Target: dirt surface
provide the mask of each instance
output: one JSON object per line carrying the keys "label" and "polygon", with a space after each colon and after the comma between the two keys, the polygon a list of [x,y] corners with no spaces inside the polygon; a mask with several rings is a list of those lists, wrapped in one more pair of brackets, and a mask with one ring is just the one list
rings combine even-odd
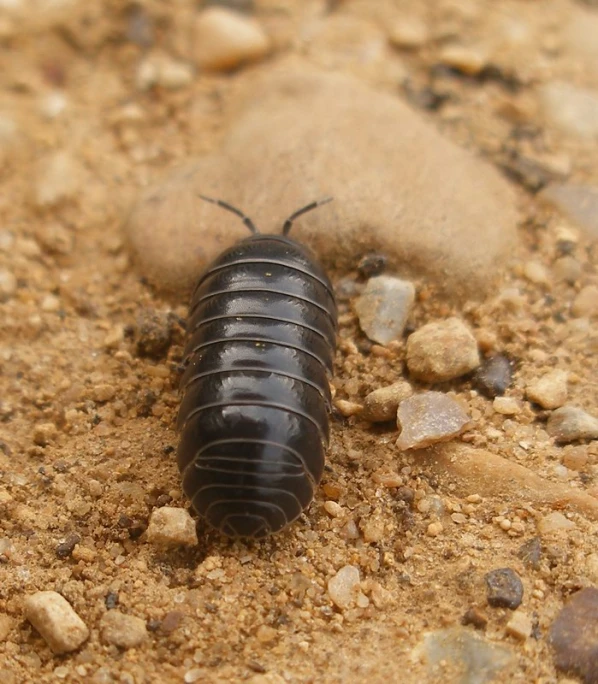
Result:
{"label": "dirt surface", "polygon": [[[52,4],[53,10],[34,12],[29,2],[0,4],[0,318],[0,680],[5,684],[25,682],[388,682],[460,682],[492,680],[467,678],[461,657],[448,655],[432,667],[425,657],[424,635],[461,624],[508,655],[499,679],[526,682],[566,681],[555,671],[548,630],[571,593],[597,583],[598,441],[556,444],[545,428],[550,412],[525,398],[528,385],[555,368],[567,371],[568,402],[598,417],[598,335],[595,307],[578,299],[581,289],[598,285],[598,245],[539,201],[534,192],[555,178],[598,185],[597,140],[574,136],[546,123],[539,104],[538,86],[554,78],[591,88],[598,84],[597,66],[569,47],[569,19],[590,6],[568,0],[345,1],[257,0],[252,13],[273,39],[273,52],[262,62],[226,74],[195,72],[184,85],[144,87],[139,68],[153,53],[191,64],[188,30],[197,2],[104,2]],[[185,507],[175,462],[178,364],[181,358],[186,301],[164,300],[140,279],[120,231],[130,204],[142,188],[190,157],[214,149],[222,135],[222,108],[239,84],[294,51],[320,66],[350,72],[412,103],[450,139],[477,152],[508,173],[521,201],[520,245],[500,292],[485,302],[449,306],[418,291],[409,329],[454,315],[469,322],[483,354],[503,353],[514,362],[512,415],[499,412],[468,377],[434,388],[454,393],[474,422],[459,441],[502,458],[455,481],[446,452],[399,453],[393,423],[374,425],[334,411],[331,442],[324,482],[306,515],[287,532],[259,544],[231,543],[200,526],[198,547],[164,552],[148,543],[145,532],[152,509],[163,506]],[[404,339],[384,347],[371,344],[360,331],[347,293],[364,279],[356,272],[331,272],[340,295],[341,328],[334,384],[337,398],[360,404],[368,392],[406,377]],[[24,596],[47,589],[61,593],[89,628],[90,638],[73,653],[56,656],[23,615]],[[386,35],[408,17],[425,26],[424,38],[410,49],[391,47],[376,62],[348,48],[344,35]],[[531,629],[507,628],[513,608],[489,604],[485,574],[510,567],[523,583],[522,612]],[[126,649],[101,636],[100,621],[110,609],[141,618],[149,634]],[[329,598],[328,581],[347,565],[358,568],[361,586],[355,600],[341,609]],[[471,55],[456,69],[442,50],[451,42],[474,48],[487,61],[481,69]],[[514,27],[510,45],[495,45],[505,21]],[[537,476],[561,489],[542,500]],[[329,20],[327,38],[310,39],[317,26]],[[399,59],[402,74],[386,69]]]}

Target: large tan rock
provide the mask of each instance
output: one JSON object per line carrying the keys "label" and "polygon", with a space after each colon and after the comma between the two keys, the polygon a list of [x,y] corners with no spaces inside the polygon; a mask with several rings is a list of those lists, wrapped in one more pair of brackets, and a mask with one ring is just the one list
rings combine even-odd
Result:
{"label": "large tan rock", "polygon": [[283,220],[296,209],[313,200],[332,194],[335,201],[302,217],[293,228],[292,236],[309,244],[325,262],[342,268],[354,267],[358,259],[368,251],[384,252],[393,268],[406,277],[427,280],[448,297],[482,296],[491,288],[515,241],[516,214],[512,189],[494,168],[441,136],[435,128],[395,96],[369,88],[352,77],[314,71],[307,66],[279,68],[253,83],[235,111],[232,124],[219,153],[189,163],[142,194],[125,227],[143,273],[161,289],[187,290],[204,267],[220,250],[248,234],[238,219],[218,207],[202,202],[197,193],[218,197],[243,209],[264,232],[279,231]]}

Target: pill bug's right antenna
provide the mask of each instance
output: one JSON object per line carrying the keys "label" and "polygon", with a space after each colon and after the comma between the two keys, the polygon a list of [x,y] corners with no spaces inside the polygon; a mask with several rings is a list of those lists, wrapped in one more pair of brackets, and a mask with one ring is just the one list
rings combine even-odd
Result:
{"label": "pill bug's right antenna", "polygon": [[326,197],[324,198],[313,202],[296,211],[284,222],[282,230],[282,235],[287,236],[290,230],[295,219],[304,214],[333,200],[333,197]]}

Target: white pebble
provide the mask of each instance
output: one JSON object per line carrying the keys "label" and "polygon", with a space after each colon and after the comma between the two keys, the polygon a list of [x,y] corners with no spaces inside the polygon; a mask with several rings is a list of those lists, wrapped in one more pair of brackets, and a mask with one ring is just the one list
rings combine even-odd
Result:
{"label": "white pebble", "polygon": [[54,653],[59,654],[70,652],[75,650],[89,638],[89,630],[83,621],[77,614],[65,598],[56,592],[52,591],[40,591],[26,598],[24,604],[24,611],[26,617],[41,635]]}
{"label": "white pebble", "polygon": [[66,151],[57,151],[42,158],[38,168],[34,191],[34,200],[37,206],[41,207],[52,206],[66,199],[72,198],[79,190],[81,171],[79,165],[70,153]]}
{"label": "white pebble", "polygon": [[355,302],[355,310],[359,319],[360,326],[369,339],[382,345],[399,338],[402,334],[415,299],[415,288],[411,282],[390,276],[380,276],[370,278],[362,294]]}
{"label": "white pebble", "polygon": [[541,535],[548,535],[555,532],[572,530],[576,527],[574,522],[565,517],[563,514],[557,511],[549,514],[540,519],[538,523],[538,530]]}
{"label": "white pebble", "polygon": [[523,611],[516,610],[512,615],[506,626],[506,632],[512,636],[522,641],[526,640],[527,638],[531,636],[533,626],[531,618]]}
{"label": "white pebble", "polygon": [[146,640],[148,635],[145,623],[142,619],[131,615],[127,615],[116,610],[109,610],[102,618],[100,624],[100,634],[101,640],[105,643],[115,645],[124,649],[134,648],[140,645]]}
{"label": "white pebble", "polygon": [[57,312],[60,308],[61,304],[59,298],[50,294],[45,296],[41,302],[40,306],[41,310],[47,313],[53,313]]}
{"label": "white pebble", "polygon": [[335,605],[342,610],[352,607],[356,602],[360,593],[360,577],[358,568],[350,565],[346,565],[339,570],[332,578],[328,580],[328,594]]}
{"label": "white pebble", "polygon": [[475,75],[481,72],[481,71],[487,63],[487,56],[479,50],[458,45],[449,45],[442,49],[439,55],[440,61],[448,66],[468,75]]}
{"label": "white pebble", "polygon": [[221,70],[229,70],[245,62],[258,60],[268,54],[271,48],[270,40],[261,27],[256,21],[236,12],[224,8],[210,7],[199,14],[195,23],[194,50],[197,64],[204,69]]}
{"label": "white pebble", "polygon": [[567,388],[568,374],[566,371],[556,369],[547,373],[529,384],[526,393],[528,399],[538,404],[543,408],[548,409],[555,409],[561,407],[566,402],[568,394],[568,386]]}
{"label": "white pebble", "polygon": [[4,302],[8,300],[16,293],[17,287],[17,280],[12,272],[4,268],[0,268],[0,302]]}
{"label": "white pebble", "polygon": [[389,38],[391,43],[397,47],[403,49],[413,49],[421,47],[428,41],[429,35],[426,24],[421,20],[415,17],[410,18],[403,18],[392,26],[389,32]]}
{"label": "white pebble", "polygon": [[183,508],[165,507],[161,507],[153,511],[151,515],[148,527],[147,534],[149,542],[157,546],[171,547],[180,545],[187,546],[194,546],[198,544],[195,522],[187,510]]}
{"label": "white pebble", "polygon": [[471,419],[459,403],[446,394],[439,392],[423,392],[406,399],[400,404],[397,415],[397,422],[401,432],[396,444],[398,448],[403,450],[407,449],[422,448],[438,442],[448,440],[462,433],[471,423]]}
{"label": "white pebble", "polygon": [[496,397],[493,402],[493,407],[496,412],[502,415],[518,415],[521,411],[521,406],[519,402],[514,398],[510,397]]}

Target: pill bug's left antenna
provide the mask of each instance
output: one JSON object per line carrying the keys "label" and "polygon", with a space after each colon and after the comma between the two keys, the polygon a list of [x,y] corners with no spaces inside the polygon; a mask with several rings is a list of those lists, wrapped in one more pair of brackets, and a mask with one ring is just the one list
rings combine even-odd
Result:
{"label": "pill bug's left antenna", "polygon": [[259,232],[251,219],[242,212],[242,211],[228,203],[221,200],[212,198],[199,194],[200,198],[206,201],[217,205],[237,215],[243,220],[243,224],[249,229],[252,234],[258,234]]}

